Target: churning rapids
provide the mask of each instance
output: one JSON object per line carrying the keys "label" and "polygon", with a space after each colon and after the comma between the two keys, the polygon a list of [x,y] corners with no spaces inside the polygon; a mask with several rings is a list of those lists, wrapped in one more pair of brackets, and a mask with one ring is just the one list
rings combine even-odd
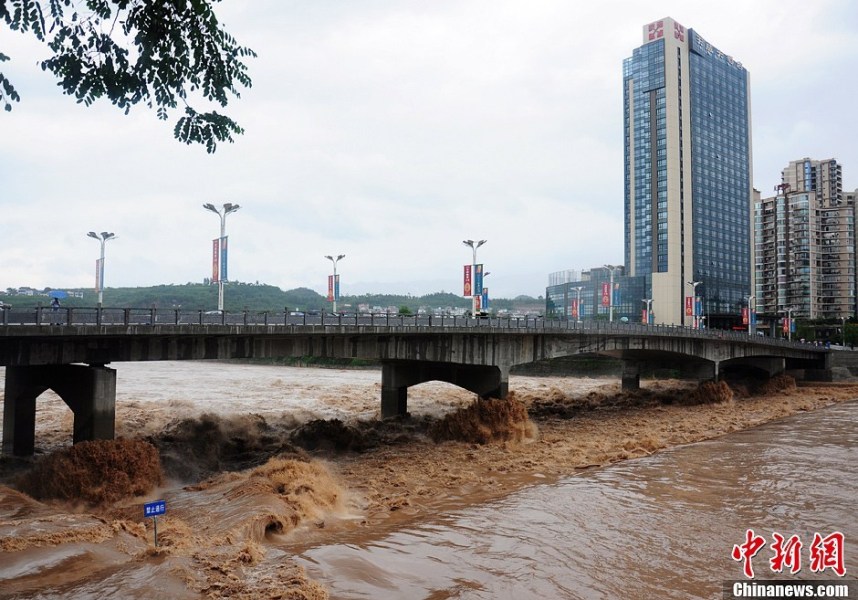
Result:
{"label": "churning rapids", "polygon": [[[757,391],[742,385],[701,387],[679,381],[646,381],[640,393],[623,393],[614,379],[512,376],[510,403],[476,403],[471,393],[445,384],[427,383],[409,390],[410,418],[379,422],[380,372],[201,362],[117,364],[117,442],[87,448],[87,461],[101,465],[126,464],[125,472],[106,481],[70,456],[72,414],[51,391],[37,400],[36,461],[0,459],[0,598],[510,598],[720,598],[724,581],[742,579],[742,563],[730,556],[750,528],[770,541],[773,533],[799,536],[805,547],[803,577],[837,579],[833,573],[811,573],[807,552],[814,534],[844,533],[846,580],[858,573],[858,556],[851,545],[858,535],[853,499],[858,496],[858,384],[799,386],[785,378]],[[168,514],[158,518],[158,547],[153,546],[153,520],[143,518],[142,503],[164,498]],[[780,577],[768,568],[768,547],[752,561],[760,579]],[[128,496],[144,480],[141,495]]]}

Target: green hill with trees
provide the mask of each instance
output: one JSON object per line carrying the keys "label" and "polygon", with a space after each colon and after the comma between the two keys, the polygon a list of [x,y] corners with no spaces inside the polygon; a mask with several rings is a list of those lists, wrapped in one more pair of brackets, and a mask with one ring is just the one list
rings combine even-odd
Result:
{"label": "green hill with trees", "polygon": [[[122,307],[197,310],[212,310],[217,308],[217,286],[193,283],[127,288],[106,288],[103,295],[105,307]],[[324,296],[308,288],[297,288],[285,291],[278,287],[264,284],[233,282],[225,286],[224,307],[226,311],[240,311],[244,310],[281,312],[286,308],[290,310],[329,310],[331,305]],[[451,293],[440,292],[421,296],[384,294],[366,294],[354,296],[341,296],[338,302],[338,309],[355,311],[360,304],[367,304],[370,308],[407,307],[415,314],[420,307],[436,308],[447,307],[468,309],[471,305],[471,299]],[[5,294],[0,291],[0,300],[16,307],[47,306],[51,299],[46,295],[52,289],[32,290],[33,295],[25,295],[9,287]],[[541,297],[518,296],[513,299],[492,299],[491,309],[496,310],[539,309],[545,304]],[[70,296],[61,300],[63,306],[78,307],[92,307],[97,305],[97,294],[91,289],[65,288]],[[82,297],[74,297],[75,293],[81,293]]]}

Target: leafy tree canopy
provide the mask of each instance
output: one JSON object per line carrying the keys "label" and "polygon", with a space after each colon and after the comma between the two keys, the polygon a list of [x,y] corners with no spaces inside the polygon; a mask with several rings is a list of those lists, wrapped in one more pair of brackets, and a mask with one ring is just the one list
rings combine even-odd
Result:
{"label": "leafy tree canopy", "polygon": [[[240,97],[237,86],[251,87],[251,80],[242,59],[256,56],[253,50],[239,45],[220,25],[213,8],[215,0],[0,0],[0,18],[10,29],[33,35],[49,47],[53,55],[40,63],[41,68],[54,74],[65,93],[88,105],[100,98],[106,98],[127,114],[131,106],[140,103],[156,109],[158,118],[166,120],[170,110],[183,106],[185,114],[176,121],[173,134],[180,142],[204,144],[209,153],[214,152],[218,142],[233,141],[233,134],[243,134],[243,129],[230,118],[215,111],[201,113],[189,104],[189,96],[201,96],[204,100],[226,106],[230,95]],[[8,112],[21,98],[11,83],[0,71],[0,102]],[[0,52],[0,63],[11,58]]]}

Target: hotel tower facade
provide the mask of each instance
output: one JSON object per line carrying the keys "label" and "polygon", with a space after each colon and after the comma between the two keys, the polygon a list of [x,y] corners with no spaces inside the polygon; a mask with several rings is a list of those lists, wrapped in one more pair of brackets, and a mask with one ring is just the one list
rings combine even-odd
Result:
{"label": "hotel tower facade", "polygon": [[751,239],[753,197],[749,74],[742,64],[669,17],[643,26],[643,42],[623,64],[625,175],[625,273],[651,302],[654,323],[726,327],[738,321],[751,293],[753,266]]}

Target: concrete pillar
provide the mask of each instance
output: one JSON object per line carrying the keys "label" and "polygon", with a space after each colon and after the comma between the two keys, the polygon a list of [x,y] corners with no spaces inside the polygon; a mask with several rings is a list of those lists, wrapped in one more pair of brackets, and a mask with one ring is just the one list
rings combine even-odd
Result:
{"label": "concrete pillar", "polygon": [[6,367],[5,380],[2,453],[7,455],[28,456],[34,454],[35,436],[36,398],[49,387],[32,385],[27,378],[27,367]]}
{"label": "concrete pillar", "polygon": [[624,360],[622,367],[622,383],[621,388],[624,390],[636,390],[640,389],[640,362],[629,360]]}
{"label": "concrete pillar", "polygon": [[383,363],[382,368],[381,415],[383,419],[407,414],[407,391],[408,383],[403,376],[405,370],[402,366],[392,363]]}
{"label": "concrete pillar", "polygon": [[24,456],[33,455],[35,447],[35,407],[38,396],[48,389],[54,390],[74,412],[73,442],[98,439],[113,439],[115,431],[115,408],[116,370],[101,366],[68,365],[48,365],[40,366],[6,367],[3,430],[3,453]]}

